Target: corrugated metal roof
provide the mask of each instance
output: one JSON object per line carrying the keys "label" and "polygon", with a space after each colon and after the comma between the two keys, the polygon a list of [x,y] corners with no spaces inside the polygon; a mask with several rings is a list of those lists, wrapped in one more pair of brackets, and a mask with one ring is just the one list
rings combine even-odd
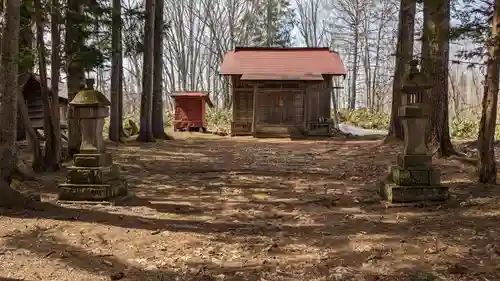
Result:
{"label": "corrugated metal roof", "polygon": [[299,77],[305,76],[308,74],[320,74],[345,75],[346,71],[339,54],[326,48],[265,48],[243,47],[227,53],[224,57],[219,73],[223,75],[246,74],[266,76],[266,75],[273,76],[280,75],[284,76]]}
{"label": "corrugated metal roof", "polygon": [[182,91],[177,92],[173,92],[172,91],[171,96],[204,96],[208,96],[209,92],[203,91]]}
{"label": "corrugated metal roof", "polygon": [[322,74],[312,74],[294,75],[272,74],[260,74],[254,73],[256,74],[243,74],[241,78],[239,79],[244,80],[271,80],[282,81],[286,80],[297,81],[297,80],[304,81],[320,81],[324,80]]}
{"label": "corrugated metal roof", "polygon": [[204,97],[205,101],[208,105],[210,107],[214,107],[214,105],[210,99],[208,91],[185,91],[181,92],[172,92],[170,96],[175,97],[183,96],[192,97]]}

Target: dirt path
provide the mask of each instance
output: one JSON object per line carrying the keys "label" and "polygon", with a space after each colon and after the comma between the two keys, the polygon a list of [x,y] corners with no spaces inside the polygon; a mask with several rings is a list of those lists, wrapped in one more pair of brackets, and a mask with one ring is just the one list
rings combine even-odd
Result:
{"label": "dirt path", "polygon": [[[500,191],[471,184],[472,168],[455,161],[439,161],[447,184],[452,186],[453,200],[443,206],[423,206],[412,208],[386,208],[378,202],[374,183],[386,174],[387,168],[395,159],[396,147],[381,146],[377,141],[293,141],[214,137],[189,139],[182,135],[180,140],[145,145],[133,143],[117,148],[110,147],[137,197],[118,206],[102,205],[56,205],[43,211],[3,212],[0,218],[0,280],[88,281],[103,280],[180,280],[184,281],[239,280],[318,280],[428,280],[424,273],[431,273],[440,280],[499,280],[500,239],[498,219]],[[64,174],[45,176],[44,198],[49,201],[54,198],[56,182],[61,181]]]}

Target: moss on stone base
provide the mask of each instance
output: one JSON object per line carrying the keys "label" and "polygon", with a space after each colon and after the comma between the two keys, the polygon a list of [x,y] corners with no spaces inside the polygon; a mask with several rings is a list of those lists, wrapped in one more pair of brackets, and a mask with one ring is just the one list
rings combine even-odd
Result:
{"label": "moss on stone base", "polygon": [[447,186],[440,185],[424,186],[401,186],[391,182],[381,182],[379,188],[379,193],[383,199],[389,202],[394,203],[407,203],[423,201],[446,201],[449,197],[449,190]]}
{"label": "moss on stone base", "polygon": [[59,200],[76,201],[87,201],[110,200],[119,197],[127,195],[127,188],[125,180],[117,180],[106,184],[75,184],[65,183],[59,185]]}

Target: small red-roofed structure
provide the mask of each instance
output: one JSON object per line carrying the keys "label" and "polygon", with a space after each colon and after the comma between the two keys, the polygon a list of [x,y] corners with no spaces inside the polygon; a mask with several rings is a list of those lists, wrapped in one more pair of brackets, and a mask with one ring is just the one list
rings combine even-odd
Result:
{"label": "small red-roofed structure", "polygon": [[206,105],[213,108],[213,105],[209,97],[209,93],[202,91],[185,91],[183,92],[174,92],[170,95],[175,99],[174,131],[180,131],[178,130],[186,131],[197,130],[201,132],[206,132]]}

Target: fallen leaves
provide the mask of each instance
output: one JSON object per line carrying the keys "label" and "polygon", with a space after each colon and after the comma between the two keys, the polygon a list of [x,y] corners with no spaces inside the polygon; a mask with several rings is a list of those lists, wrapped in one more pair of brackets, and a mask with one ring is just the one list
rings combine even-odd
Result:
{"label": "fallen leaves", "polygon": [[[132,143],[116,148],[115,160],[127,168],[124,174],[138,196],[144,200],[117,206],[96,207],[62,205],[57,214],[38,212],[31,219],[24,213],[1,218],[0,249],[9,247],[9,252],[0,250],[0,276],[6,275],[5,267],[12,273],[27,268],[27,275],[48,272],[43,280],[135,280],[155,280],[165,275],[164,280],[265,280],[269,281],[286,280],[370,280],[393,281],[411,268],[426,267],[430,271],[440,271],[444,275],[470,275],[472,265],[496,263],[495,257],[500,255],[496,236],[486,231],[500,232],[498,224],[491,221],[495,216],[481,217],[480,208],[497,208],[492,191],[485,196],[474,195],[460,200],[466,202],[457,207],[403,206],[396,208],[377,208],[379,202],[373,182],[386,174],[388,165],[395,161],[400,147],[374,146],[371,142],[352,144],[348,142],[257,141],[221,138],[214,140],[167,141],[148,146]],[[34,225],[57,224],[59,228],[49,233],[58,238],[55,244],[40,238],[20,239]],[[469,168],[444,165],[445,176],[464,176]],[[480,209],[471,217],[461,216],[465,208]],[[465,251],[476,241],[481,241],[481,251]],[[53,272],[60,272],[58,276],[45,277]],[[470,191],[460,186],[463,195]]]}
{"label": "fallen leaves", "polygon": [[124,278],[125,276],[124,272],[120,271],[118,272],[113,273],[110,275],[110,279],[114,281],[120,280]]}
{"label": "fallen leaves", "polygon": [[456,275],[457,274],[461,275],[465,274],[469,272],[469,268],[459,263],[455,263],[447,269],[447,271],[448,273]]}

